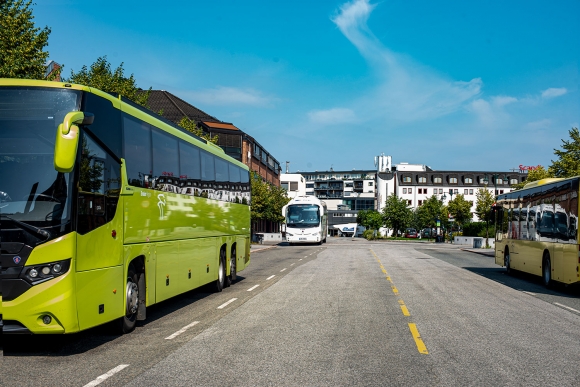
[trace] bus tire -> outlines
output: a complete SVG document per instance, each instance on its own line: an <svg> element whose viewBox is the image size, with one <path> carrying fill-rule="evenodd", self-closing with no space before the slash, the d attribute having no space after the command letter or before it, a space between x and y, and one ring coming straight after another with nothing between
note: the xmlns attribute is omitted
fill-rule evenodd
<svg viewBox="0 0 580 387"><path fill-rule="evenodd" d="M230 274L229 279L230 283L232 283L237 280L237 258L236 249L235 245L231 252L230 263Z"/></svg>
<svg viewBox="0 0 580 387"><path fill-rule="evenodd" d="M504 265L506 269L507 274L511 275L512 273L513 275L513 271L511 268L510 261L510 257L509 250L510 249L506 248L504 254Z"/></svg>
<svg viewBox="0 0 580 387"><path fill-rule="evenodd" d="M544 252L544 254L542 262L542 281L545 287L549 288L552 284L551 269L551 261L550 256L548 252Z"/></svg>
<svg viewBox="0 0 580 387"><path fill-rule="evenodd" d="M218 277L216 281L215 282L215 292L221 292L223 289L225 285L226 279L225 254L225 250L221 248L218 266Z"/></svg>
<svg viewBox="0 0 580 387"><path fill-rule="evenodd" d="M138 277L133 264L130 263L127 274L127 281L125 294L126 300L125 316L121 317L119 320L119 325L121 333L124 334L132 332L136 327L138 307L140 289L138 283L139 285Z"/></svg>

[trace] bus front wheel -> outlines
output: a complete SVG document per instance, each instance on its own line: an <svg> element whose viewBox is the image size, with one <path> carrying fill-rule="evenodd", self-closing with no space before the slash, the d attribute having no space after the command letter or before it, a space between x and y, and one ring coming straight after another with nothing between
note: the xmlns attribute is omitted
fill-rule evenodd
<svg viewBox="0 0 580 387"><path fill-rule="evenodd" d="M138 277L133 265L132 264L128 267L126 290L126 305L125 316L120 318L119 325L120 323L120 329L123 334L128 333L134 330L136 326L139 297L139 292Z"/></svg>
<svg viewBox="0 0 580 387"><path fill-rule="evenodd" d="M506 268L506 272L509 274L513 274L513 270L511 269L510 262L510 257L509 250L506 248L504 255L504 265Z"/></svg>
<svg viewBox="0 0 580 387"><path fill-rule="evenodd" d="M546 252L544 255L542 263L542 273L543 283L545 287L550 287L552 283L551 272L551 262L549 254Z"/></svg>

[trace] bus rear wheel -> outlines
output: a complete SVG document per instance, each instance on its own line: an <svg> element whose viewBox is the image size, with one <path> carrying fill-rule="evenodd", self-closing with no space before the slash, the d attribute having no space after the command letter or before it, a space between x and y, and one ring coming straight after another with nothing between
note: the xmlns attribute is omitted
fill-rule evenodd
<svg viewBox="0 0 580 387"><path fill-rule="evenodd" d="M551 271L551 262L549 254L545 251L544 256L542 262L542 274L543 282L544 286L549 288L552 284Z"/></svg>
<svg viewBox="0 0 580 387"><path fill-rule="evenodd" d="M225 259L225 250L221 248L218 269L218 277L216 281L215 282L215 291L220 293L223 289L225 285L226 276Z"/></svg>
<svg viewBox="0 0 580 387"><path fill-rule="evenodd" d="M126 290L125 294L126 298L126 306L125 315L119 319L120 332L124 334L132 332L136 326L139 297L139 292L138 277L133 265L131 264L128 269L127 278Z"/></svg>

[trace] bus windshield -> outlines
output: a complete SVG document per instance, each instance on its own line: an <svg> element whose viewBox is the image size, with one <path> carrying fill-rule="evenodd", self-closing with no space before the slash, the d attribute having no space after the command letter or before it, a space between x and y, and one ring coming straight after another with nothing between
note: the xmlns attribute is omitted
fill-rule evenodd
<svg viewBox="0 0 580 387"><path fill-rule="evenodd" d="M3 226L1 232L2 242L22 242L33 246L61 235L69 230L72 186L71 180L74 173L60 173L55 170L53 162L56 130L66 114L80 109L81 91L46 88L4 87L0 89L0 213Z"/></svg>
<svg viewBox="0 0 580 387"><path fill-rule="evenodd" d="M288 227L296 227L300 228L317 227L320 223L320 217L319 210L318 206L309 204L297 204L288 206L287 213L286 221Z"/></svg>

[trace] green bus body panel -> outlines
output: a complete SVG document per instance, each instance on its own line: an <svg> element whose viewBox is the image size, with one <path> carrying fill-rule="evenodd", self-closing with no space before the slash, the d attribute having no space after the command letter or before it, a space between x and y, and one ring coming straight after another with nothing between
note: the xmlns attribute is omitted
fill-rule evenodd
<svg viewBox="0 0 580 387"><path fill-rule="evenodd" d="M74 258L70 268L66 274L32 287L19 297L11 301L3 301L3 319L19 321L34 333L67 333L79 331L78 320L76 310L76 290L74 264ZM27 263L31 265L67 259L74 257L76 242L76 233L72 233L36 247L32 252ZM43 315L49 315L53 318L51 324L45 325L42 321Z"/></svg>
<svg viewBox="0 0 580 387"><path fill-rule="evenodd" d="M77 310L80 330L84 330L113 320L124 314L125 300L125 289L124 270L123 266L115 266L102 269L86 271L77 273L76 277L77 299ZM103 311L100 312L99 308L102 304Z"/></svg>

